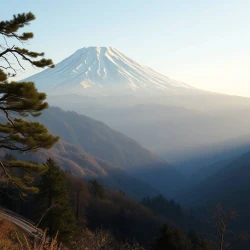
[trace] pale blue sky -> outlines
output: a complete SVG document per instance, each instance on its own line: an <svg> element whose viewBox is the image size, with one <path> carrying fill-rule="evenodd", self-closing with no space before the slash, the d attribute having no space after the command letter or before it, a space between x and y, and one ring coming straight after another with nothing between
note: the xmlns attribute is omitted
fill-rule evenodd
<svg viewBox="0 0 250 250"><path fill-rule="evenodd" d="M14 14L22 12L32 11L37 18L28 29L35 32L35 37L27 47L32 50L43 51L56 63L73 53L77 49L88 46L113 46L140 63L148 66L161 73L199 88L220 92L239 95L250 96L250 0L134 0L49 0L21 0L0 1L1 15L1 19L9 19ZM38 71L28 67L25 72L18 78L24 78Z"/></svg>

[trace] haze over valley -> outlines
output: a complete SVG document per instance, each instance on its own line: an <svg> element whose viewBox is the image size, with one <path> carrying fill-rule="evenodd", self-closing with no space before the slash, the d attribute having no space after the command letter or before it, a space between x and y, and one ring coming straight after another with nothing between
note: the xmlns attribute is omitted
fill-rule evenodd
<svg viewBox="0 0 250 250"><path fill-rule="evenodd" d="M191 172L203 165L212 164L215 160L225 159L229 155L243 153L248 150L243 145L248 145L250 120L245 119L245 114L250 110L250 102L248 98L219 94L200 90L162 75L136 62L114 48L98 47L89 47L78 50L72 55L57 64L55 69L48 69L24 80L35 81L39 90L48 92L48 99L51 105L60 107L66 110L74 111L104 122L112 128L136 140L143 146L157 154L185 172Z"/></svg>

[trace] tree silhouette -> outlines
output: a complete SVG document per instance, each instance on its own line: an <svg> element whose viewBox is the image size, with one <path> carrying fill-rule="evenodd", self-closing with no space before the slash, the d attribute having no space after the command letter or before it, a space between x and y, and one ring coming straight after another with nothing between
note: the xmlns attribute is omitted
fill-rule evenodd
<svg viewBox="0 0 250 250"><path fill-rule="evenodd" d="M214 229L214 233L210 235L212 237L211 242L214 246L214 249L223 250L231 249L236 244L246 240L249 236L245 233L237 236L233 235L232 236L232 231L230 230L230 226L231 222L238 218L238 213L237 211L232 209L226 210L223 208L221 204L217 204L214 209L209 209L209 211L212 215L212 222L210 222L210 226Z"/></svg>
<svg viewBox="0 0 250 250"><path fill-rule="evenodd" d="M40 53L21 48L14 45L10 46L9 43L15 41L25 45L25 42L33 38L33 33L29 32L18 33L20 29L30 24L36 17L31 12L16 15L10 20L0 22L0 33L3 38L3 43L0 44L0 131L0 149L15 151L20 153L29 152L35 152L41 149L47 149L53 146L59 138L51 135L43 125L26 119L30 116L35 117L39 116L44 109L48 108L48 103L45 102L46 94L38 92L33 82L20 82L10 81L10 78L16 75L19 70L24 70L20 60L28 62L33 66L41 68L48 67L54 68L52 60L43 58L44 52ZM42 165L14 160L4 161L0 161L0 173L6 184L10 184L23 191L27 191L36 192L39 190L30 187L33 179L32 174L36 173L40 174L47 169ZM26 173L23 178L17 177L12 174L15 168L21 169Z"/></svg>

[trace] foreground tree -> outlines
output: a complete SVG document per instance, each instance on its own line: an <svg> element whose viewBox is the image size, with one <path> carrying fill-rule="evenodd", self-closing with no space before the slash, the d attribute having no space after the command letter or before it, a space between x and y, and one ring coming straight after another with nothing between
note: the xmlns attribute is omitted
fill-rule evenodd
<svg viewBox="0 0 250 250"><path fill-rule="evenodd" d="M24 69L21 60L24 60L33 66L41 68L48 67L54 68L52 60L43 58L44 54L32 51L9 44L16 41L23 45L27 41L33 38L33 33L30 32L18 33L20 29L30 24L36 17L31 12L16 15L10 20L0 22L0 33L3 37L3 41L0 45L0 134L0 150L9 150L21 153L28 152L35 152L41 149L48 149L54 145L58 138L51 135L43 125L37 122L32 122L27 120L27 116L38 117L44 109L48 108L48 104L45 102L46 94L38 92L33 82L18 82L10 81L11 77L16 76L17 72ZM42 165L14 160L4 161L0 160L1 175L1 179L6 185L10 184L23 191L37 192L38 190L31 187L34 172L40 174L47 169ZM25 173L25 177L21 178L12 175L15 168L22 169Z"/></svg>
<svg viewBox="0 0 250 250"><path fill-rule="evenodd" d="M76 220L71 207L69 203L69 197L66 187L64 172L56 164L52 159L47 159L46 166L48 167L48 171L43 175L39 186L40 190L39 195L39 205L42 217L40 223L39 221L39 226L41 226L45 229L48 228L48 233L54 237L58 231L59 233L59 238L61 241L65 241L69 240L73 233L76 228Z"/></svg>

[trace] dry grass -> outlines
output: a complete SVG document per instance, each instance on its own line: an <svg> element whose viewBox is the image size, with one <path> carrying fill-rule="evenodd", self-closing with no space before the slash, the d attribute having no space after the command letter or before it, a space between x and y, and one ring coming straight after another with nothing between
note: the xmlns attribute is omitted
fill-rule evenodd
<svg viewBox="0 0 250 250"><path fill-rule="evenodd" d="M20 248L18 242L16 238L17 232L17 228L11 223L1 218L0 219L0 249L3 250L19 250Z"/></svg>
<svg viewBox="0 0 250 250"><path fill-rule="evenodd" d="M82 233L79 240L73 244L72 248L70 249L79 250L145 250L144 248L140 246L136 243L122 242L118 242L114 237L110 231L101 229L97 229L94 233L88 229L84 229Z"/></svg>
<svg viewBox="0 0 250 250"><path fill-rule="evenodd" d="M45 231L41 239L37 238L30 239L25 232L22 231L10 222L1 218L0 219L0 249L3 250L66 250L62 245L58 244L57 240L57 236L48 241L48 237L47 236Z"/></svg>
<svg viewBox="0 0 250 250"><path fill-rule="evenodd" d="M19 246L19 249L24 250L66 250L66 249L62 247L62 245L58 243L57 239L57 235L53 238L49 240L46 234L46 230L43 234L43 237L40 239L37 238L31 241L26 236L22 242L18 237Z"/></svg>
<svg viewBox="0 0 250 250"><path fill-rule="evenodd" d="M88 229L83 230L79 236L77 241L71 243L69 248L67 248L58 243L57 239L57 235L53 238L49 240L45 230L42 239L32 237L32 240L25 232L21 230L10 222L0 218L0 250L65 250L69 249L80 250L143 250L145 249L137 244L138 243L119 242L114 238L111 232L107 230L99 229L93 232Z"/></svg>

